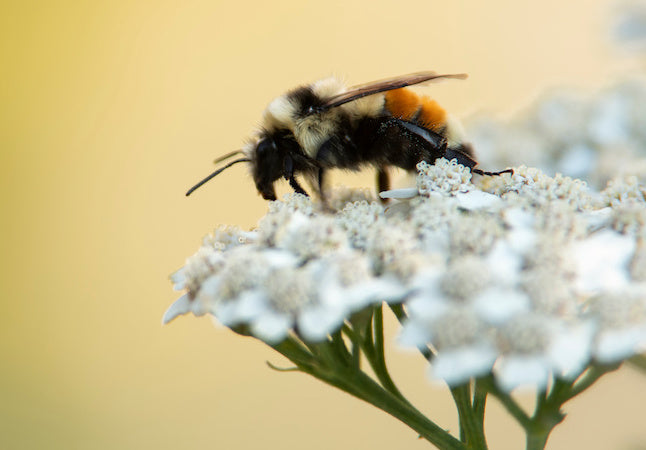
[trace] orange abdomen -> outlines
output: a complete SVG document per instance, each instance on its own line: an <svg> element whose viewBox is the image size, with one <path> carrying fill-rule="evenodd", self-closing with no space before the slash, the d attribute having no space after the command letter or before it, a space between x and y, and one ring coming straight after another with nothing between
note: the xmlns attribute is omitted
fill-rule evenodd
<svg viewBox="0 0 646 450"><path fill-rule="evenodd" d="M425 96L420 96L410 90L405 88L393 90L385 93L385 108L395 117L404 120L410 120L414 119L416 123L434 131L444 128L446 124L446 111L434 100Z"/></svg>

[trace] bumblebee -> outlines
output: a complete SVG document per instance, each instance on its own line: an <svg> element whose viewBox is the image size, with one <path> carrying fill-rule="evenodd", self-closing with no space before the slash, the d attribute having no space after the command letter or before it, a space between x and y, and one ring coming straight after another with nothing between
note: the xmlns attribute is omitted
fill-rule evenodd
<svg viewBox="0 0 646 450"><path fill-rule="evenodd" d="M216 163L224 162L237 155L243 155L218 169L191 188L185 195L190 195L194 190L233 165L244 162L248 163L258 192L267 200L276 200L274 183L283 177L297 193L308 195L297 179L297 175L304 175L309 183L325 203L324 186L327 172L331 169L359 170L366 166L373 166L377 172L377 186L379 191L388 190L390 185L388 169L391 165L412 172L420 161L432 163L439 158L455 159L474 173L482 175L498 175L513 171L486 172L476 168L472 146L462 140L461 128L437 102L426 96L420 96L405 87L447 79L465 79L467 74L438 74L428 71L401 76L348 88L338 78L329 78L294 89L273 100L264 112L261 127L242 149L216 159Z"/></svg>

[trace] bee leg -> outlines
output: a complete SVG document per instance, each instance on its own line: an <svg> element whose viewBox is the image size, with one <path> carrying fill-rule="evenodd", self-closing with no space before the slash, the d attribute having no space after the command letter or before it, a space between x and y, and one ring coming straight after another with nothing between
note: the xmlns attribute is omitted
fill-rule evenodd
<svg viewBox="0 0 646 450"><path fill-rule="evenodd" d="M478 164L472 157L456 148L448 148L445 152L444 157L449 160L456 159L457 163L469 168L470 168L472 172L479 169L472 169Z"/></svg>
<svg viewBox="0 0 646 450"><path fill-rule="evenodd" d="M319 193L323 197L323 193L325 181L325 171L323 168L319 168L317 178Z"/></svg>
<svg viewBox="0 0 646 450"><path fill-rule="evenodd" d="M333 137L324 142L318 150L315 158L319 166L318 173L318 188L320 197L323 204L323 208L328 211L332 211L325 193L325 167L339 167L338 154L339 156L338 150L341 146L337 137Z"/></svg>
<svg viewBox="0 0 646 450"><path fill-rule="evenodd" d="M377 173L377 187L378 193L385 191L390 189L390 179L389 174L385 166L379 166ZM381 199L381 203L386 203L388 199Z"/></svg>
<svg viewBox="0 0 646 450"><path fill-rule="evenodd" d="M488 176L498 176L507 173L514 173L513 168L495 172L484 171L474 167L478 164L473 158L473 150L471 144L461 144L458 148L447 148L444 156L449 160L456 159L458 163L470 168L471 172L479 175Z"/></svg>
<svg viewBox="0 0 646 450"><path fill-rule="evenodd" d="M298 182L295 177L294 172L294 164L292 159L290 156L286 156L284 163L284 178L289 181L290 186L294 189L295 192L306 196L310 196L307 193Z"/></svg>
<svg viewBox="0 0 646 450"><path fill-rule="evenodd" d="M325 192L324 188L325 182L325 169L319 167L318 176L318 185L319 193L324 210L333 211L329 204Z"/></svg>
<svg viewBox="0 0 646 450"><path fill-rule="evenodd" d="M289 183L292 188L293 188L295 192L309 197L308 193L306 192L298 182L293 174L292 174L289 179Z"/></svg>
<svg viewBox="0 0 646 450"><path fill-rule="evenodd" d="M479 169L471 169L472 173L474 173L485 176L499 176L505 173L509 173L513 175L514 173L513 169L508 169L496 172L493 172L483 171Z"/></svg>

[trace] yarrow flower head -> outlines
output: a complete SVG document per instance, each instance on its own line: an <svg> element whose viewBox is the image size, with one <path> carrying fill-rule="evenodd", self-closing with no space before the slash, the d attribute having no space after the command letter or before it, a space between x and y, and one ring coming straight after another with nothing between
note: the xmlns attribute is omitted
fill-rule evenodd
<svg viewBox="0 0 646 450"><path fill-rule="evenodd" d="M485 178L472 184L470 171L454 161L439 159L434 166L421 162L415 188L385 192L383 197L394 198L387 205L374 201L362 190L355 194L346 189L335 197L336 211L326 211L301 194L292 194L270 204L269 211L255 230L244 232L236 228L220 228L204 240L202 246L172 278L176 288L186 292L164 315L165 323L183 313L212 314L222 323L235 329L242 326L253 335L275 346L292 334L307 342L322 342L359 316L361 312L387 302L404 308L400 344L431 352L431 375L454 386L491 373L505 391L530 384L544 390L552 377L575 379L592 361L620 361L643 350L646 333L646 307L639 289L646 273L643 227L646 209L642 188L632 179L622 196L615 184L599 195L580 181L561 176L551 177L534 168L518 167L513 175Z"/></svg>
<svg viewBox="0 0 646 450"><path fill-rule="evenodd" d="M514 115L512 120L505 122L495 120L488 116L475 117L466 124L467 133L478 152L478 162L488 167L501 167L522 164L541 168L548 175L560 174L582 179L599 191L613 178L633 176L642 181L646 181L646 135L643 119L646 113L646 83L641 79L632 79L614 84L593 95L586 96L563 90L545 96L523 112ZM632 42L644 44L646 8L642 5L636 10L626 8L620 29L624 32L640 28L641 37ZM630 39L621 40L626 44Z"/></svg>

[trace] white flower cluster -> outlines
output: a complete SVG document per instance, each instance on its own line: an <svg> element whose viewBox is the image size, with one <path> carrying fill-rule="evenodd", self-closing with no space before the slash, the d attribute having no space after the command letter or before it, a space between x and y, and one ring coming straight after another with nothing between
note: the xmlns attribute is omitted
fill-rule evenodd
<svg viewBox="0 0 646 450"><path fill-rule="evenodd" d="M641 2L622 2L615 14L614 21L615 22L613 32L614 38L618 47L625 51L632 52L642 56L646 50L646 6Z"/></svg>
<svg viewBox="0 0 646 450"><path fill-rule="evenodd" d="M322 211L319 204L297 193L270 204L269 212L250 233L234 228L219 228L172 278L177 289L187 291L164 315L164 323L183 313L211 314L228 327L245 325L251 334L273 345L293 333L307 341L320 341L336 331L358 311L384 302L402 303L409 319L404 321L399 338L400 345L432 350L431 375L454 385L491 373L505 391L526 384L544 388L552 376L575 378L593 361L612 364L646 349L646 204L643 187L633 180L626 184L618 181L602 193L593 193L581 181L559 176L552 178L535 169L518 167L513 175L481 178L481 188L471 183L468 168L441 159L434 165L420 164L416 189L383 192L382 197L398 198L385 205L364 200L348 203L334 214ZM353 197L346 189L329 201L334 205Z"/></svg>
<svg viewBox="0 0 646 450"><path fill-rule="evenodd" d="M610 179L635 175L642 181L646 180L646 128L644 120L646 116L646 82L641 78L614 84L592 97L575 95L570 90L553 93L541 99L523 113L516 114L510 122L503 123L490 117L477 117L467 122L467 134L478 151L478 160L484 167L503 167L524 164L539 168L551 175L559 173L582 179L597 189L602 189Z"/></svg>

